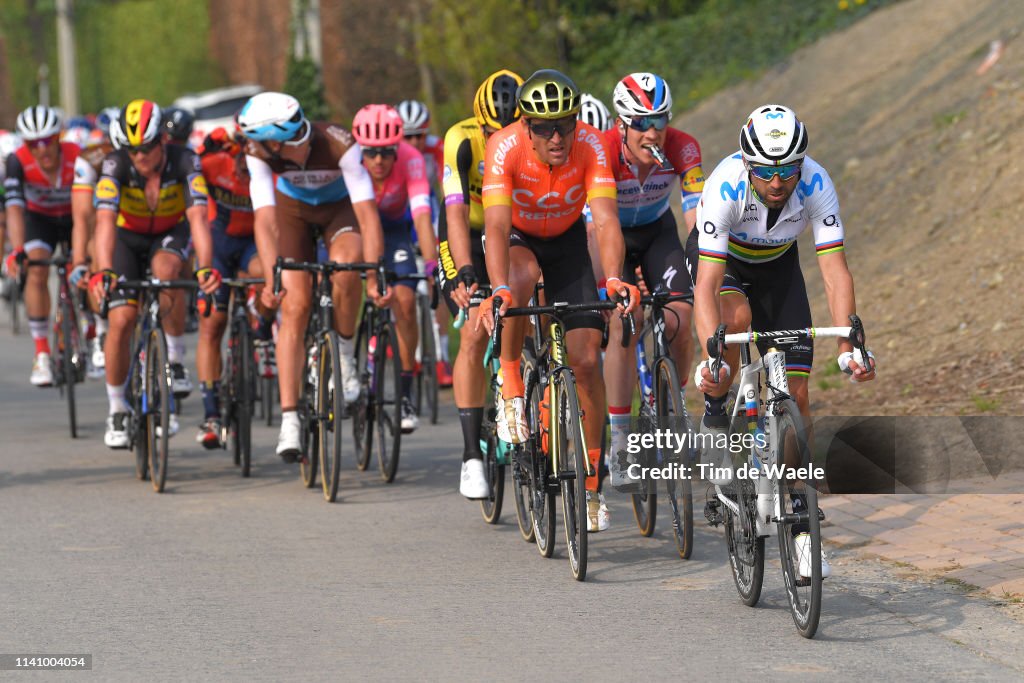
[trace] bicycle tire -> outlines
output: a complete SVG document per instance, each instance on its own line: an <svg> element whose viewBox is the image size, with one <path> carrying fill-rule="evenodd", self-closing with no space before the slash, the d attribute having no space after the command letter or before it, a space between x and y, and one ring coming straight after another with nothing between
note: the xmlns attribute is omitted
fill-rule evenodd
<svg viewBox="0 0 1024 683"><path fill-rule="evenodd" d="M488 524L495 524L499 522L503 504L505 479L505 466L498 462L497 453L499 443L496 434L492 432L487 437L485 451L483 455L483 463L485 476L488 483L489 491L488 497L480 500L481 511L484 519Z"/></svg>
<svg viewBox="0 0 1024 683"><path fill-rule="evenodd" d="M818 517L817 490L812 486L802 485L807 520L806 527L811 539L811 576L808 580L799 575L799 558L795 549L792 516L794 512L791 493L796 491L788 479L777 480L779 500L783 503L782 517L776 520L782 570L790 611L798 632L805 638L813 638L819 625L822 596L820 521ZM774 462L782 463L784 455L792 456L790 461L797 461L797 467L810 466L810 455L802 419L796 403L790 398L777 404L775 426L778 436L776 443L781 445L783 452L776 455Z"/></svg>
<svg viewBox="0 0 1024 683"><path fill-rule="evenodd" d="M376 431L377 458L381 477L385 483L392 483L396 475L400 456L401 438L400 418L402 397L401 390L401 362L394 324L389 320L377 327L377 339L375 351L374 416Z"/></svg>
<svg viewBox="0 0 1024 683"><path fill-rule="evenodd" d="M21 289L17 280L11 278L10 288L9 311L12 330L12 335L19 335L21 329L19 315L19 310L21 295Z"/></svg>
<svg viewBox="0 0 1024 683"><path fill-rule="evenodd" d="M694 428L686 408L676 367L674 361L668 357L658 358L655 364L655 413L660 421L674 420L673 428L682 428L686 430L688 448L685 455L678 464L687 468L693 468L694 458L692 451ZM666 489L673 526L673 534L680 559L690 559L693 547L693 496L691 479L685 474L691 470L682 470L683 476L666 480Z"/></svg>
<svg viewBox="0 0 1024 683"><path fill-rule="evenodd" d="M270 427L274 425L274 408L276 401L277 377L261 377L261 399L263 416L266 426Z"/></svg>
<svg viewBox="0 0 1024 683"><path fill-rule="evenodd" d="M570 570L576 581L584 581L586 577L588 554L588 510L586 496L587 452L582 427L582 419L575 380L571 372L565 369L559 371L553 392L556 410L552 410L552 444L554 448L561 493L565 534Z"/></svg>
<svg viewBox="0 0 1024 683"><path fill-rule="evenodd" d="M631 493L631 501L635 521L642 536L651 538L655 529L657 517L657 494L653 482L642 482L643 490L639 493ZM659 427L655 420L654 410L644 402L643 394L641 390L641 402L638 419L638 433L652 433Z"/></svg>
<svg viewBox="0 0 1024 683"><path fill-rule="evenodd" d="M338 334L332 330L322 336L318 361L318 373L315 414L318 422L319 450L322 488L325 500L330 503L336 501L340 478L340 472L342 457L342 425L341 418L344 409L342 377Z"/></svg>
<svg viewBox="0 0 1024 683"><path fill-rule="evenodd" d="M148 446L148 435L146 431L146 420L143 412L142 393L143 379L145 371L145 345L140 345L141 325L137 324L132 333L129 348L137 351L129 367L130 374L128 379L126 400L131 409L128 418L129 443L131 448L134 452L137 478L142 481L149 480Z"/></svg>
<svg viewBox="0 0 1024 683"><path fill-rule="evenodd" d="M253 404L252 394L254 371L253 364L254 358L251 332L249 331L247 322L239 322L236 352L237 360L237 375L233 378L235 383L233 415L235 425L234 436L236 454L236 460L240 465L242 477L247 478L251 473L251 435Z"/></svg>
<svg viewBox="0 0 1024 683"><path fill-rule="evenodd" d="M350 408L351 412L356 466L359 471L366 471L372 454L373 430L371 391L372 374L368 365L371 322L372 313L368 305L365 304L355 340L356 365L360 384L360 394L356 401Z"/></svg>
<svg viewBox="0 0 1024 683"><path fill-rule="evenodd" d="M317 420L311 418L315 408L316 394L310 377L308 361L309 357L315 353L314 348L315 342L307 335L304 345L306 352L301 370L302 380L298 413L300 420L300 443L302 447L302 453L300 459L300 476L306 488L313 488L316 484L320 458Z"/></svg>
<svg viewBox="0 0 1024 683"><path fill-rule="evenodd" d="M529 444L513 446L510 461L517 524L522 538L526 543L535 543L535 537L530 509L533 498L531 492L532 465L531 454L536 447L537 431L539 423L539 408L536 402L539 398L533 361L524 356L521 367L524 379L527 414L530 435ZM495 404L488 409L490 428L494 430L494 423L499 395L497 386L492 377L492 388L491 393L494 397Z"/></svg>
<svg viewBox="0 0 1024 683"><path fill-rule="evenodd" d="M731 569L736 587L743 603L751 608L757 604L762 590L764 567L764 536L758 536L755 523L756 507L756 494L750 480L737 480L732 484L740 511L739 516L725 506L725 533Z"/></svg>
<svg viewBox="0 0 1024 683"><path fill-rule="evenodd" d="M72 328L75 323L75 314L69 298L60 297L57 313L60 320L55 322L55 333L59 328L59 336L58 345L53 348L59 349L60 358L58 372L62 389L67 400L71 439L77 438L76 406L75 399L75 386L77 379L77 373L75 365L75 335Z"/></svg>
<svg viewBox="0 0 1024 683"><path fill-rule="evenodd" d="M144 395L148 458L152 488L160 494L165 490L168 464L169 430L169 422L172 400L171 374L167 357L167 343L163 332L160 328L150 331L147 345Z"/></svg>
<svg viewBox="0 0 1024 683"><path fill-rule="evenodd" d="M533 391L537 395L530 400L538 409L537 415L530 418L530 424L538 426L536 432L531 431L530 448L528 459L531 469L529 476L530 510L534 540L541 555L546 558L552 557L554 552L555 518L555 492L558 486L548 486L548 478L551 472L549 454L544 453L539 408L542 395L539 383L534 383Z"/></svg>
<svg viewBox="0 0 1024 683"><path fill-rule="evenodd" d="M431 425L438 423L438 397L437 362L438 356L434 333L434 316L427 296L421 294L420 299L421 322L420 329L422 350L421 357L421 369L422 389L426 403L427 412Z"/></svg>

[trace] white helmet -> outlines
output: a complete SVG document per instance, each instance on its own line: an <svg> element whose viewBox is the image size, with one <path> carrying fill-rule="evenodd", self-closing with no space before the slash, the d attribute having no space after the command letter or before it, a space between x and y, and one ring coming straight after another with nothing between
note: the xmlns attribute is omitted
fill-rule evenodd
<svg viewBox="0 0 1024 683"><path fill-rule="evenodd" d="M746 161L758 164L778 166L801 161L805 156L808 143L808 137L805 127L792 110L783 106L770 104L759 107L751 113L745 125L741 128L739 141L742 154Z"/></svg>
<svg viewBox="0 0 1024 683"><path fill-rule="evenodd" d="M633 116L656 116L664 114L670 115L673 102L668 84L661 77L649 72L637 72L629 75L622 79L615 87L613 93L613 106L620 117L629 125Z"/></svg>
<svg viewBox="0 0 1024 683"><path fill-rule="evenodd" d="M16 125L19 134L24 141L31 141L46 138L59 133L62 128L62 117L59 110L42 105L38 105L26 109L18 115Z"/></svg>
<svg viewBox="0 0 1024 683"><path fill-rule="evenodd" d="M236 119L243 134L250 139L258 141L266 141L271 140L285 142L295 137L307 122L299 102L292 95L276 92L264 92L251 97L242 108Z"/></svg>
<svg viewBox="0 0 1024 683"><path fill-rule="evenodd" d="M21 138L15 133L7 131L0 131L0 164L3 164L8 156L16 151L22 144Z"/></svg>
<svg viewBox="0 0 1024 683"><path fill-rule="evenodd" d="M397 105L396 108L404 123L403 132L404 136L417 135L427 133L430 120L430 111L424 103L414 100L404 100Z"/></svg>
<svg viewBox="0 0 1024 683"><path fill-rule="evenodd" d="M579 119L593 126L602 131L607 130L612 127L612 118L609 110L603 102L590 94L584 93L581 97L581 106L579 114Z"/></svg>

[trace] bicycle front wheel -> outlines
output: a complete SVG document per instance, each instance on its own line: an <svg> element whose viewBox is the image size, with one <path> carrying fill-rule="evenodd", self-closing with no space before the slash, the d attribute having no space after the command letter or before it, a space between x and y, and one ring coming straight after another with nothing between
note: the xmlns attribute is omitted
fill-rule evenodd
<svg viewBox="0 0 1024 683"><path fill-rule="evenodd" d="M744 604L752 607L758 603L762 588L764 565L764 536L758 536L755 523L756 511L756 495L751 480L739 480L732 483L732 489L737 492L733 500L738 504L739 510L738 514L730 508L725 509L725 534L729 553L730 565L738 592Z"/></svg>
<svg viewBox="0 0 1024 683"><path fill-rule="evenodd" d="M232 397L234 404L232 408L235 460L240 465L242 477L249 477L251 472L251 432L253 405L254 373L254 353L251 334L247 321L236 322L237 327L236 344L232 360L235 374L233 378L234 388Z"/></svg>
<svg viewBox="0 0 1024 683"><path fill-rule="evenodd" d="M357 371L360 382L360 395L350 409L352 416L353 438L356 457L357 470L366 471L372 454L373 436L372 368L369 364L370 355L369 348L369 340L372 336L372 310L368 305L363 308L363 313L356 337L355 346Z"/></svg>
<svg viewBox="0 0 1024 683"><path fill-rule="evenodd" d="M322 487L325 500L332 503L336 500L339 483L342 454L342 431L341 416L344 409L339 344L339 338L336 332L330 331L325 334L321 343L318 361L318 374L315 411L318 428Z"/></svg>
<svg viewBox="0 0 1024 683"><path fill-rule="evenodd" d="M777 482L778 497L782 505L782 515L776 520L783 576L792 617L799 633L806 638L813 638L819 623L822 595L820 520L818 516L817 490L809 483L803 483L784 477ZM788 398L777 405L774 428L779 449L774 461L800 467L810 467L810 453L801 414L795 402ZM809 569L810 576L801 575L801 564L805 573ZM797 538L806 535L798 544Z"/></svg>
<svg viewBox="0 0 1024 683"><path fill-rule="evenodd" d="M670 422L672 430L682 430L687 435L685 457L679 459L670 453L671 460L684 467L693 468L694 459L690 451L692 447L694 430L689 414L686 410L682 392L675 364L671 358L663 357L657 362L655 368L655 412L661 423ZM666 479L666 486L673 526L673 533L680 558L688 560L692 553L693 539L693 499L691 479L687 472L693 470L681 470L681 477Z"/></svg>
<svg viewBox="0 0 1024 683"><path fill-rule="evenodd" d="M428 297L422 295L419 299L420 306L421 364L420 380L418 384L422 393L422 400L431 424L438 424L438 408L437 351L434 332L435 326L433 311L430 307ZM419 405L416 411L419 415Z"/></svg>
<svg viewBox="0 0 1024 683"><path fill-rule="evenodd" d="M533 452L533 442L540 437L534 433L539 424L537 399L539 395L536 385L535 372L533 362L524 355L522 366L528 423L531 434L526 445L513 446L509 459L511 470L517 524L524 542L531 543L535 540L530 510L532 498L531 490L532 460L529 454ZM486 426L493 430L500 397L495 381L492 377L490 394L494 396L494 405L487 408Z"/></svg>
<svg viewBox="0 0 1024 683"><path fill-rule="evenodd" d="M146 425L146 447L153 490L159 493L164 491L167 474L169 438L169 426L172 398L171 375L167 358L167 344L163 331L159 328L150 331L146 351L143 397L143 407Z"/></svg>
<svg viewBox="0 0 1024 683"><path fill-rule="evenodd" d="M588 513L586 495L587 454L582 429L582 423L575 381L570 371L562 369L555 383L555 404L552 411L553 444L561 493L566 542L571 573L576 580L585 581L587 568L588 533L587 529Z"/></svg>
<svg viewBox="0 0 1024 683"><path fill-rule="evenodd" d="M74 311L70 300L62 297L57 310L59 320L55 321L55 334L57 338L57 344L54 348L58 350L59 358L57 372L55 378L61 386L67 400L71 438L77 438L76 406L75 399L75 385L77 380L76 357L77 348L76 344L77 338L74 329L76 322Z"/></svg>
<svg viewBox="0 0 1024 683"><path fill-rule="evenodd" d="M489 495L480 501L482 515L488 524L496 524L500 518L503 502L505 478L505 465L498 463L498 450L500 444L495 433L492 431L487 434L486 447L483 456L484 473L488 483Z"/></svg>
<svg viewBox="0 0 1024 683"><path fill-rule="evenodd" d="M316 484L320 455L320 447L318 431L319 423L314 417L316 402L316 390L308 359L316 354L316 342L307 336L305 344L307 362L303 363L302 370L302 384L299 409L300 423L300 441L302 448L302 455L300 459L300 475L306 488L313 488ZM316 373L316 368L312 368L312 372Z"/></svg>
<svg viewBox="0 0 1024 683"><path fill-rule="evenodd" d="M378 327L375 352L374 381L374 419L376 427L377 454L381 478L387 483L393 482L398 466L401 442L400 416L402 399L401 388L401 363L394 325L390 321Z"/></svg>

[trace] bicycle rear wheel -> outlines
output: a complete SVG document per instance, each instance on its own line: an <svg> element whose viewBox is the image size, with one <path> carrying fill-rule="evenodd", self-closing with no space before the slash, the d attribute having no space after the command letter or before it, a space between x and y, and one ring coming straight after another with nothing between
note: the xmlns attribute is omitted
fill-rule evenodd
<svg viewBox="0 0 1024 683"><path fill-rule="evenodd" d="M342 427L341 418L344 408L338 334L329 330L324 336L320 348L318 363L318 375L315 412L318 425L319 445L323 493L325 500L332 503L336 500L339 483L342 454Z"/></svg>
<svg viewBox="0 0 1024 683"><path fill-rule="evenodd" d="M555 521L555 493L558 484L549 485L549 477L552 471L548 452L545 451L540 406L543 399L541 387L535 373L531 386L527 386L527 394L530 398L528 423L530 427L531 436L526 445L526 459L529 465L528 478L528 487L531 523L534 540L541 555L547 558L552 557L554 550Z"/></svg>
<svg viewBox="0 0 1024 683"><path fill-rule="evenodd" d="M393 483L398 467L401 443L400 417L402 397L401 390L401 363L394 324L388 320L385 324L378 326L375 353L374 410L378 463L381 476L384 482Z"/></svg>
<svg viewBox="0 0 1024 683"><path fill-rule="evenodd" d="M657 507L657 496L654 482L641 482L644 491L630 495L635 520L642 536L649 537L653 535L656 523ZM643 403L642 397L638 422L638 433L645 434L654 432L657 428L651 407Z"/></svg>
<svg viewBox="0 0 1024 683"><path fill-rule="evenodd" d="M782 516L776 520L783 576L792 617L799 633L807 639L815 635L820 617L822 594L820 521L818 515L817 492L813 486L805 483L801 485L793 480L783 478L777 482L779 499L782 504ZM774 428L777 438L772 440L780 446L775 461L794 463L797 468L810 466L810 455L802 418L795 402L789 398L778 404ZM804 563L810 565L811 577L802 576L800 572L800 555L796 545L797 534L808 534L810 541ZM794 495L802 502L802 509L795 507Z"/></svg>
<svg viewBox="0 0 1024 683"><path fill-rule="evenodd" d="M670 461L688 468L692 467L694 461L690 452L693 442L694 427L686 410L675 364L671 358L659 358L655 366L655 411L660 423L670 422L673 430L682 429L687 434L685 457L679 458L670 453ZM693 539L693 499L691 479L686 474L688 470L682 470L682 476L665 480L673 526L673 533L679 555L683 559L689 559L692 553Z"/></svg>
<svg viewBox="0 0 1024 683"><path fill-rule="evenodd" d="M153 489L158 493L164 491L167 474L169 436L169 422L172 398L171 375L167 359L167 348L166 339L162 330L158 328L150 331L147 345L143 400L145 415L148 459Z"/></svg>
<svg viewBox="0 0 1024 683"><path fill-rule="evenodd" d="M437 361L438 356L434 331L434 316L429 304L429 297L423 295L419 296L421 350L421 368L418 386L421 390L423 403L431 424L438 424L438 396ZM419 415L419 404L416 411Z"/></svg>
<svg viewBox="0 0 1024 683"><path fill-rule="evenodd" d="M517 524L524 542L531 543L535 541L533 526L530 512L532 497L531 486L533 462L532 453L539 445L537 431L539 424L539 408L537 402L539 394L532 362L524 357L522 365L526 399L527 419L531 435L526 445L518 445L511 447L510 462ZM491 393L494 397L495 404L488 408L488 421L493 429L499 396L497 387L492 380Z"/></svg>
<svg viewBox="0 0 1024 683"><path fill-rule="evenodd" d="M553 446L558 465L557 470L561 491L564 527L571 573L577 581L585 581L587 568L588 534L588 513L586 495L587 454L582 429L582 421L574 376L567 370L562 370L555 385L555 399L558 411L552 411Z"/></svg>
<svg viewBox="0 0 1024 683"><path fill-rule="evenodd" d="M762 588L764 565L764 537L758 536L755 524L756 510L756 495L751 480L737 480L732 483L733 490L737 492L733 500L739 505L739 515L730 508L725 506L725 534L729 553L730 565L738 592L744 604L752 607L758 603Z"/></svg>
<svg viewBox="0 0 1024 683"><path fill-rule="evenodd" d="M505 465L498 463L498 451L500 444L495 433L491 430L487 435L486 446L483 456L484 473L488 483L489 495L480 501L482 515L488 524L496 524L500 518L503 503L505 480Z"/></svg>

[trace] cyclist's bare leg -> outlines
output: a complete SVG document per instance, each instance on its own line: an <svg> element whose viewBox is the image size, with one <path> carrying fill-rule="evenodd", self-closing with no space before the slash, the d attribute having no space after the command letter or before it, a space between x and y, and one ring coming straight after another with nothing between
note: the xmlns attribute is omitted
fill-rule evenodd
<svg viewBox="0 0 1024 683"><path fill-rule="evenodd" d="M48 284L49 266L33 266L27 269L26 285L24 291L24 300L26 312L29 319L48 319L50 315L51 300ZM48 249L38 248L27 251L27 258L31 260L49 259L52 254Z"/></svg>
<svg viewBox="0 0 1024 683"><path fill-rule="evenodd" d="M737 333L745 331L750 327L752 313L746 297L738 293L731 292L719 296L721 316L721 320L726 326L726 333ZM739 360L739 345L732 345L725 351L724 358L730 368L730 376L720 381L716 390L707 393L711 396L718 397L724 396L728 392L738 368ZM701 340L702 345L707 340Z"/></svg>
<svg viewBox="0 0 1024 683"><path fill-rule="evenodd" d="M348 339L354 337L356 321L362 300L362 281L360 273L355 271L335 273L332 277L335 328L343 338ZM329 260L342 263L351 262L359 262L363 260L362 240L358 232L344 232L340 234L336 231L329 234L325 232L324 239L328 246Z"/></svg>
<svg viewBox="0 0 1024 683"><path fill-rule="evenodd" d="M419 338L416 294L414 289L402 285L394 286L394 297L390 306L394 314L402 368L403 372L413 372L415 364L415 354Z"/></svg>
<svg viewBox="0 0 1024 683"><path fill-rule="evenodd" d="M456 407L462 408L476 408L483 407L486 395L485 372L483 366L483 359L489 339L482 325L477 330L478 307L471 307L467 321L460 331L460 343L454 366L453 388Z"/></svg>
<svg viewBox="0 0 1024 683"><path fill-rule="evenodd" d="M181 337L185 332L185 298L181 290L169 289L161 292L162 327L168 336ZM165 251L158 251L153 257L151 264L152 277L162 280L173 280L181 277L184 261L176 254Z"/></svg>
<svg viewBox="0 0 1024 683"><path fill-rule="evenodd" d="M670 345L670 350L672 357L676 364L680 381L685 385L691 376L694 352L692 325L693 306L684 302L674 302L669 304L664 314L666 325L666 338L671 340Z"/></svg>
<svg viewBox="0 0 1024 683"><path fill-rule="evenodd" d="M635 347L639 337L635 335L631 338L630 347L621 347L622 323L620 316L614 312L609 319L609 327L608 342L605 352L603 376L607 394L608 406L631 406L636 384L636 370ZM605 410L601 408L602 415Z"/></svg>
<svg viewBox="0 0 1024 683"><path fill-rule="evenodd" d="M227 316L226 312L214 309L209 316L199 316L199 336L196 348L196 364L200 382L211 385L221 377L221 344L226 326Z"/></svg>
<svg viewBox="0 0 1024 683"><path fill-rule="evenodd" d="M282 298L281 307L282 313L277 345L277 357L280 403L282 411L295 410L298 403L301 376L306 360L304 337L311 309L311 275L296 271L283 271L281 275L282 287L288 293Z"/></svg>
<svg viewBox="0 0 1024 683"><path fill-rule="evenodd" d="M542 273L533 253L525 247L514 246L509 249L509 285L511 289L515 306L526 306L533 294L533 290ZM521 358L528 322L528 317L520 316L506 319L503 324L501 357L503 361L515 361Z"/></svg>
<svg viewBox="0 0 1024 683"><path fill-rule="evenodd" d="M122 305L108 310L108 329L104 349L106 358L105 371L107 384L118 387L123 386L127 378L130 361L130 340L137 314L137 305Z"/></svg>
<svg viewBox="0 0 1024 683"><path fill-rule="evenodd" d="M601 372L600 350L601 332L591 328L577 328L567 332L565 339L569 363L575 375L578 387L579 404L583 415L583 429L589 458L592 454L588 451L600 447L602 432L604 428L604 417L607 406L605 399L605 387ZM587 485L588 490L597 490L597 477L588 478ZM597 463L592 462L596 470Z"/></svg>

